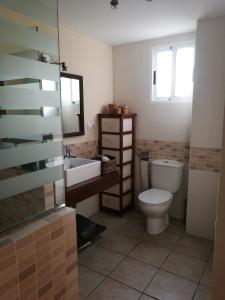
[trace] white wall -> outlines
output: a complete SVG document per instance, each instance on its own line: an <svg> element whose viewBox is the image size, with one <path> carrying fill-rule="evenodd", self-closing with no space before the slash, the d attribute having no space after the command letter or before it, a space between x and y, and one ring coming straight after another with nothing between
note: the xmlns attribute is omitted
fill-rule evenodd
<svg viewBox="0 0 225 300"><path fill-rule="evenodd" d="M191 32L190 34L186 34L151 40L113 47L114 61L114 101L117 103L130 105L129 106L130 111L138 113L137 132L137 138L142 139L186 142L190 142L190 132L192 109L192 103L151 103L151 86L152 78L151 55L152 48L157 46L175 42L187 41L195 39L195 35Z"/></svg>
<svg viewBox="0 0 225 300"><path fill-rule="evenodd" d="M221 148L222 139L223 117L225 94L225 16L211 19L200 20L197 27L196 44L196 55L195 78L193 102L193 112L191 136L191 147ZM214 238L214 230L216 211L218 187L218 180L219 174L217 173L198 170L190 170L189 179L188 201L187 222L187 232L209 238Z"/></svg>
<svg viewBox="0 0 225 300"><path fill-rule="evenodd" d="M186 41L195 40L195 33L188 34L178 35L169 37L128 44L113 47L114 86L114 102L121 104L127 104L130 111L138 114L137 119L137 139L171 141L186 143L190 143L190 133L192 113L192 102L182 103L151 103L152 64L152 48L157 46ZM188 167L185 166L184 184L180 192L174 197L173 204L171 208L171 215L176 218L183 219L185 209L187 194L187 187ZM136 190L137 194L142 191L140 180L140 161L138 157L136 160Z"/></svg>
<svg viewBox="0 0 225 300"><path fill-rule="evenodd" d="M96 140L97 136L97 114L102 112L105 106L109 103L113 103L113 68L112 47L108 44L72 30L66 27L60 26L59 36L60 34L60 51L61 61L65 61L68 66L68 73L70 73L83 76L84 94L84 107L85 129L85 135L80 137L68 138L64 139L64 144L78 144L83 142ZM81 213L82 215L89 216L95 213L99 210L98 195L96 195L78 204L77 209L77 213ZM95 122L96 130L87 130L87 122Z"/></svg>
<svg viewBox="0 0 225 300"><path fill-rule="evenodd" d="M61 61L65 61L68 66L68 73L70 73L83 76L84 94L85 136L79 137L63 139L65 144L73 144L96 139L96 130L87 130L87 122L95 122L97 127L97 114L101 112L107 104L113 102L113 82L112 49L111 45L77 32L66 27L60 26L59 30L60 42L60 51Z"/></svg>

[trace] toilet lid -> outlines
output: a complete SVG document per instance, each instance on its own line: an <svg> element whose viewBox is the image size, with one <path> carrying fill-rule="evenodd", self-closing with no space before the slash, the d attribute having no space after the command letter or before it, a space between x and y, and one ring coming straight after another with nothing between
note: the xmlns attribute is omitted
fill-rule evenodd
<svg viewBox="0 0 225 300"><path fill-rule="evenodd" d="M144 203L150 205L160 205L164 204L172 199L172 194L171 192L157 189L150 189L148 190L143 192L139 194L139 200Z"/></svg>

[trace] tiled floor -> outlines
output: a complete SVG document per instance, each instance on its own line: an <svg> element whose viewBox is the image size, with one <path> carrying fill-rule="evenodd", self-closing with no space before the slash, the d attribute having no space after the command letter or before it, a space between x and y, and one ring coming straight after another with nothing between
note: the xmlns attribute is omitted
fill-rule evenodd
<svg viewBox="0 0 225 300"><path fill-rule="evenodd" d="M168 229L162 234L158 236L152 236L146 233L145 228L145 218L141 213L133 211L128 213L121 218L107 213L99 213L91 218L98 223L105 225L107 229L96 241L93 245L80 252L78 256L79 262L79 281L80 299L105 300L131 300L135 299L148 300L152 299L167 300L212 300L211 289L212 257L213 246L212 242L185 234L185 227L181 222L172 220Z"/></svg>

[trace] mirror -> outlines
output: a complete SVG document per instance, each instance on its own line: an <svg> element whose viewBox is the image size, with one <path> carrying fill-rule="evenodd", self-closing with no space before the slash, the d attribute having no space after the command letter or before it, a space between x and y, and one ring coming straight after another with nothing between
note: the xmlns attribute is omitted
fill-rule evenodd
<svg viewBox="0 0 225 300"><path fill-rule="evenodd" d="M61 76L61 90L62 112L62 120L63 136L66 137L77 136L84 135L84 119L83 96L83 77L79 75L70 74L66 73L61 73L60 78Z"/></svg>

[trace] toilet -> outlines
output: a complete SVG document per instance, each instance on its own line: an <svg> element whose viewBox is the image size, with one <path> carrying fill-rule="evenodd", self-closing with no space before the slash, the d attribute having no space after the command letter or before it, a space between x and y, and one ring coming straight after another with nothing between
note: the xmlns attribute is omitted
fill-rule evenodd
<svg viewBox="0 0 225 300"><path fill-rule="evenodd" d="M148 160L141 160L141 180L144 191L138 195L138 201L140 209L147 218L146 223L146 229L149 234L160 234L168 227L169 223L169 219L168 212L173 199L173 194L177 192L181 187L183 179L183 174L184 164L180 162L172 160L159 159L150 161ZM153 188L149 188L150 185ZM149 182L151 183L149 186Z"/></svg>

